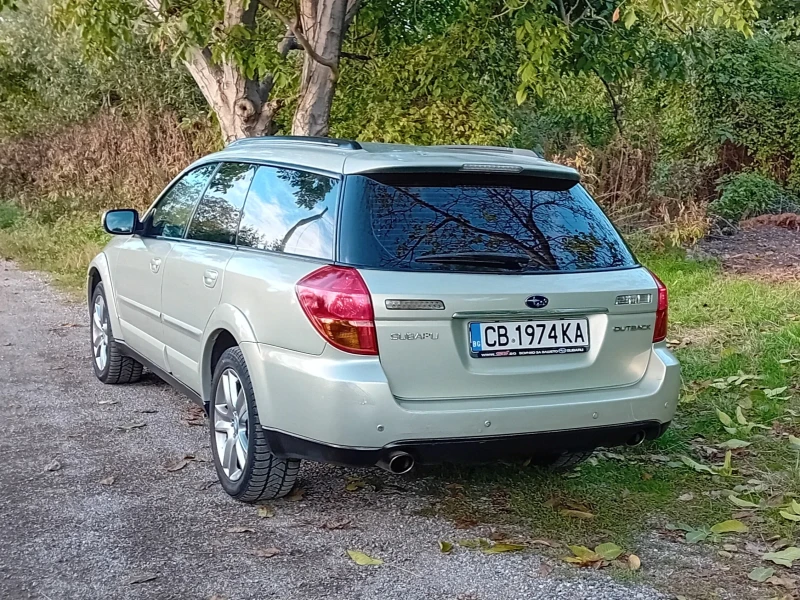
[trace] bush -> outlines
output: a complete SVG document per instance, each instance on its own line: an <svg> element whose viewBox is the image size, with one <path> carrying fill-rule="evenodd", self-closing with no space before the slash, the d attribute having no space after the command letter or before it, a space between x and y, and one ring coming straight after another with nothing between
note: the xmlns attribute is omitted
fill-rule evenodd
<svg viewBox="0 0 800 600"><path fill-rule="evenodd" d="M13 204L4 202L0 202L0 230L5 229L9 229L19 221L23 215L20 208Z"/></svg>
<svg viewBox="0 0 800 600"><path fill-rule="evenodd" d="M793 211L797 208L796 199L779 184L772 180L760 174L751 172L744 172L726 176L718 180L718 189L721 193L720 197L712 202L709 207L711 213L728 221L733 224L737 223L741 220L766 214Z"/></svg>

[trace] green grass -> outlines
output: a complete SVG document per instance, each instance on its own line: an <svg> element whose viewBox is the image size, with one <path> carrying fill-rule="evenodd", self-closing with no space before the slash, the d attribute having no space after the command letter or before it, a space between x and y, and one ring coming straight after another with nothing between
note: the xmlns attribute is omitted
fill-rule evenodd
<svg viewBox="0 0 800 600"><path fill-rule="evenodd" d="M0 202L0 256L16 260L25 268L47 271L53 275L54 281L67 290L76 291L85 285L86 269L90 260L100 251L109 237L101 230L98 216L79 213L50 222L39 220L33 215L25 215L15 205Z"/></svg>
<svg viewBox="0 0 800 600"><path fill-rule="evenodd" d="M797 454L785 438L788 432L800 436L800 420L790 416L785 409L800 410L797 385L800 374L800 362L781 363L800 353L800 284L759 282L722 273L717 263L688 261L680 251L646 255L643 261L664 280L670 291L670 341L680 344L675 351L681 361L684 390L674 426L661 439L634 449L615 449L621 460L601 457L596 464L586 464L566 476L516 466L437 469L434 487L439 498L431 512L457 519L476 519L491 523L523 525L533 537L548 536L567 543L589 545L605 540L635 547L639 534L673 523L686 523L694 527L709 526L732 517L739 509L727 500L727 493L755 478L767 488L755 494L739 487L738 496L756 501L770 497L776 505L800 492L800 473L797 468ZM708 459L698 447L712 447L733 438L749 441L752 446L732 452L733 475L729 478L698 473L679 462L682 455L706 465L721 465L723 456ZM794 536L796 525L780 517L775 507L758 512L759 518L750 522L752 536L777 534ZM746 421L771 426L771 430L739 428L733 435L726 432L715 411L719 408L735 419L735 409L741 402ZM553 501L572 502L586 506L595 518L582 520L560 514ZM740 386L714 387L715 380L743 373L760 377ZM766 396L762 389L789 388L774 399ZM693 494L691 501L679 501L680 495ZM672 466L653 457L669 457ZM446 482L461 484L463 488L446 487Z"/></svg>

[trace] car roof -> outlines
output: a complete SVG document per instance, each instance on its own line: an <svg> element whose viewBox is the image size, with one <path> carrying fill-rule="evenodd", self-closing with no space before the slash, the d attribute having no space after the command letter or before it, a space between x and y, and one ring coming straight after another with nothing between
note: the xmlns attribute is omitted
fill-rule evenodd
<svg viewBox="0 0 800 600"><path fill-rule="evenodd" d="M579 181L580 176L574 169L546 161L530 150L489 146L454 145L426 146L363 142L330 138L313 138L272 136L236 140L221 151L205 157L200 162L219 160L263 161L290 167L307 168L341 175L395 171L417 172L421 171L513 173Z"/></svg>

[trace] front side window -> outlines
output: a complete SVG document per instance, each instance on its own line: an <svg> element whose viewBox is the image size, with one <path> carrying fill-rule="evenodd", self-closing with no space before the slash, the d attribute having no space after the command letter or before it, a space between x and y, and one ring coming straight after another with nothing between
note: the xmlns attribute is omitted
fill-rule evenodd
<svg viewBox="0 0 800 600"><path fill-rule="evenodd" d="M242 207L256 169L256 165L236 163L222 163L198 205L187 235L188 239L228 244L234 244Z"/></svg>
<svg viewBox="0 0 800 600"><path fill-rule="evenodd" d="M559 272L627 268L637 265L635 260L608 219L584 189L572 181L515 175L424 173L389 173L366 176L349 176L346 180L339 259L355 266L398 270L425 271L460 271L510 273Z"/></svg>
<svg viewBox="0 0 800 600"><path fill-rule="evenodd" d="M237 244L241 246L318 258L333 259L333 240L336 218L335 214L339 188L339 180L303 171L260 166L257 171L248 195L240 225Z"/></svg>
<svg viewBox="0 0 800 600"><path fill-rule="evenodd" d="M153 211L147 230L147 235L171 238L182 238L195 206L217 164L207 164L191 171L178 180L161 199Z"/></svg>

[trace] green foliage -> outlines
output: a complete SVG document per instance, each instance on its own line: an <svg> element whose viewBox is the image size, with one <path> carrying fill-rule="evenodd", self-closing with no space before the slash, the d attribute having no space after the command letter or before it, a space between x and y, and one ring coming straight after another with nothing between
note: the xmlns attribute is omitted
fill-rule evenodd
<svg viewBox="0 0 800 600"><path fill-rule="evenodd" d="M788 212L794 209L796 205L782 186L760 174L751 172L745 172L723 177L719 182L721 196L710 204L709 209L712 213L725 219L734 224L741 220L765 214L781 212Z"/></svg>
<svg viewBox="0 0 800 600"><path fill-rule="evenodd" d="M48 16L49 4L44 0L22 4L18 11L3 11L0 22L0 135L16 135L48 130L85 119L104 107L131 109L144 105L156 110L172 109L186 117L194 117L208 110L204 99L184 68L172 66L168 58L155 51L140 37L131 36L128 42L121 41L113 57L89 58L84 54L76 30L57 31Z"/></svg>
<svg viewBox="0 0 800 600"><path fill-rule="evenodd" d="M23 216L21 209L14 204L0 201L0 230L10 228L18 222Z"/></svg>

